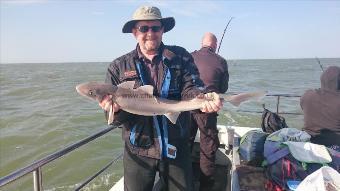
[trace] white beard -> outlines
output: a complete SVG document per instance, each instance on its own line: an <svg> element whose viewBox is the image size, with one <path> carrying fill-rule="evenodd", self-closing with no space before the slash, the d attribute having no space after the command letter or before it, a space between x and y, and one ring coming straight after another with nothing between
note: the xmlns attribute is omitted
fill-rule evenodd
<svg viewBox="0 0 340 191"><path fill-rule="evenodd" d="M158 49L159 46L157 42L153 41L148 41L144 44L146 45L144 46L146 50L150 51L154 51Z"/></svg>
<svg viewBox="0 0 340 191"><path fill-rule="evenodd" d="M156 41L147 41L144 45L145 50L150 51L156 51L159 47L159 43L158 45Z"/></svg>

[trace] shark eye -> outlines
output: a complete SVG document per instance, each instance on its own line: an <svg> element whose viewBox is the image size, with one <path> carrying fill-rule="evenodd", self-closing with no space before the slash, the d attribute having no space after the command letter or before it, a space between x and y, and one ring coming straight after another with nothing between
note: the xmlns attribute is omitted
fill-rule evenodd
<svg viewBox="0 0 340 191"><path fill-rule="evenodd" d="M93 95L93 91L91 89L88 94L92 96Z"/></svg>

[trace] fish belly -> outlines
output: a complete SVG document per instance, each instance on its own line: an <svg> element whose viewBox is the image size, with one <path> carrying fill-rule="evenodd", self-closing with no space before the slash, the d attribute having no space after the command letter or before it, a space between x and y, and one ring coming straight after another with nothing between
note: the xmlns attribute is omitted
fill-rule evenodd
<svg viewBox="0 0 340 191"><path fill-rule="evenodd" d="M148 116L163 115L163 114L171 112L171 108L166 107L166 105L156 101L156 99L148 98L144 99L140 98L136 98L134 99L117 99L116 101L120 106L122 109L126 111L134 114Z"/></svg>

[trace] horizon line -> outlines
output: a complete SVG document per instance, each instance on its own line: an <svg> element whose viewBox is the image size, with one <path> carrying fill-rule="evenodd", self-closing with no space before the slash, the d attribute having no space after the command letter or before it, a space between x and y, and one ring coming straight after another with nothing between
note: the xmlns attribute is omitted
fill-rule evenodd
<svg viewBox="0 0 340 191"><path fill-rule="evenodd" d="M1 65L6 64L53 64L70 63L110 63L113 61L62 61L58 62L3 62L5 63L0 62ZM340 59L340 57L303 57L299 58L246 58L238 59L240 58L232 59L226 59L227 61L240 60L282 60L299 59Z"/></svg>

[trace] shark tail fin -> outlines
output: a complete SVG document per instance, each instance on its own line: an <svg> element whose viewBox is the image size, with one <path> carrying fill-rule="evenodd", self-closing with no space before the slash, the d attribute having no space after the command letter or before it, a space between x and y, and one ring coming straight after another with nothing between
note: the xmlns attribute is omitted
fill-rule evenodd
<svg viewBox="0 0 340 191"><path fill-rule="evenodd" d="M230 95L232 96L226 95L221 95L220 93L220 97L222 97L224 101L230 102L231 104L235 106L239 106L242 102L252 99L256 99L258 100L266 95L266 92L264 91L259 91L257 92L252 92L242 93L235 95Z"/></svg>
<svg viewBox="0 0 340 191"><path fill-rule="evenodd" d="M240 99L242 98L238 95L232 95L229 102L230 103L235 106L238 107L242 102L248 100L246 99Z"/></svg>
<svg viewBox="0 0 340 191"><path fill-rule="evenodd" d="M176 124L177 119L180 114L180 112L175 112L171 113L169 113L163 114L174 124Z"/></svg>

